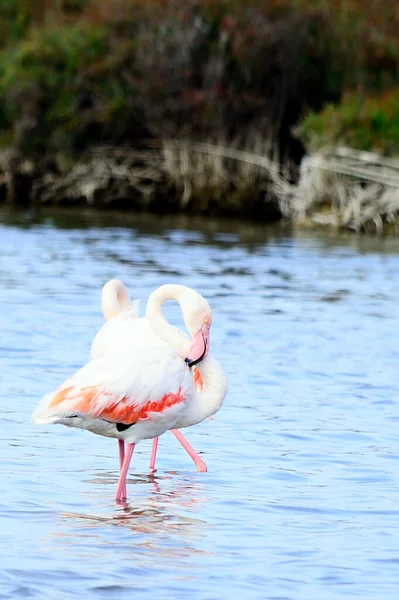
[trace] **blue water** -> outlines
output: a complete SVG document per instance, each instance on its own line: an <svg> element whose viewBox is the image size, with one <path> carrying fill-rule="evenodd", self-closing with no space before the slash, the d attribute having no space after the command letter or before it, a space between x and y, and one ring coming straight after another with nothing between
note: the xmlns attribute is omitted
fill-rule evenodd
<svg viewBox="0 0 399 600"><path fill-rule="evenodd" d="M222 600L229 598L284 600L327 600L339 598L392 599L399 597L399 366L399 240L297 234L247 225L159 219L53 213L36 217L0 215L0 598L107 598ZM160 439L157 474L149 476L150 441L139 444L133 458L128 483L129 507L118 506L112 501L118 476L117 442L60 426L31 426L30 415L39 399L87 361L91 340L103 322L100 307L101 285L113 276L123 280L134 297L146 298L155 287L170 281L192 286L208 298L214 312L211 345L229 377L229 393L215 421L205 422L184 432L208 465L209 473L197 474L189 458L169 432ZM178 310L171 306L168 316L178 324Z"/></svg>

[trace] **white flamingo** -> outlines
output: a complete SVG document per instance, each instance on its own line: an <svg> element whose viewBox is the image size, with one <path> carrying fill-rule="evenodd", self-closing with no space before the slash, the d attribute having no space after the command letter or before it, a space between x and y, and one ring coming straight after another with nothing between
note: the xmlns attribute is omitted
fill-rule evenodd
<svg viewBox="0 0 399 600"><path fill-rule="evenodd" d="M53 392L43 398L32 416L32 421L38 423L56 423L86 429L100 435L114 438L127 443L126 453L120 456L122 460L120 476L116 492L116 501L126 499L126 477L135 445L141 440L157 438L168 430L184 428L198 423L214 414L220 409L227 391L227 382L222 368L212 355L208 354L210 329L212 316L208 302L193 290L184 286L168 284L160 287L150 295L147 305L145 318L131 318L126 310L105 325L96 337L93 350L94 358ZM133 327L138 337L137 344L123 333L119 350L116 346L111 354L102 351L109 335L109 326L118 319L128 327ZM168 323L162 313L162 306L168 299L174 299L179 303L186 326L191 335L190 339ZM194 381L191 368L196 365L197 385ZM152 343L154 333L164 344Z"/></svg>
<svg viewBox="0 0 399 600"><path fill-rule="evenodd" d="M168 345L156 335L153 329L148 325L148 320L139 318L139 300L132 301L123 283L116 279L112 279L105 284L102 291L102 311L107 323L103 326L94 339L91 346L91 359L96 358L107 354L120 353L121 349L125 352L139 352L144 340L147 345L155 345L162 347L164 351L168 351ZM172 432L191 458L196 466L198 472L207 472L207 466L180 432L176 429L172 429ZM150 463L150 470L154 472L158 442L157 436L153 441ZM192 372L197 389L201 392L202 386L200 377L196 367L192 365ZM121 469L125 450L123 440L119 440L119 450Z"/></svg>

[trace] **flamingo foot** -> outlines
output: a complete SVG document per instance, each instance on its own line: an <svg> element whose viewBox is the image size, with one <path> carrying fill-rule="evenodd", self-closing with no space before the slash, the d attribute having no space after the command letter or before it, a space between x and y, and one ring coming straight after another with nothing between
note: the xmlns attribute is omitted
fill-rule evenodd
<svg viewBox="0 0 399 600"><path fill-rule="evenodd" d="M132 455L134 450L135 444L127 444L126 452L124 457L123 464L121 469L120 476L116 492L115 499L118 502L122 502L120 501L126 500L127 495L126 490L126 479Z"/></svg>
<svg viewBox="0 0 399 600"><path fill-rule="evenodd" d="M151 473L155 473L156 472L155 465L157 451L158 443L158 437L157 437L153 439L152 451L151 453L149 469L150 469Z"/></svg>
<svg viewBox="0 0 399 600"><path fill-rule="evenodd" d="M176 438L187 452L193 461L196 466L198 472L207 472L207 467L205 463L199 456L188 442L180 432L180 431L176 429L172 429L172 432Z"/></svg>
<svg viewBox="0 0 399 600"><path fill-rule="evenodd" d="M197 468L197 472L207 472L207 466L203 460L202 462L202 459L198 457L195 461L194 461Z"/></svg>

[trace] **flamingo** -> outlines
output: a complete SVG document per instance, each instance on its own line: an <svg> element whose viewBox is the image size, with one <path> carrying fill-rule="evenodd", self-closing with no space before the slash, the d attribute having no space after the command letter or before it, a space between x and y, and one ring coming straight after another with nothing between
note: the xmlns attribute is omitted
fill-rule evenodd
<svg viewBox="0 0 399 600"><path fill-rule="evenodd" d="M52 423L85 429L99 435L118 439L120 454L120 475L115 496L117 502L126 500L126 478L135 445L141 440L157 438L168 430L179 429L194 425L213 415L220 409L227 392L227 381L221 365L209 352L209 337L212 318L211 308L206 300L187 286L168 284L160 287L150 295L146 309L146 317L135 322L125 310L120 315L120 323L140 328L142 335L151 334L140 343L134 344L128 336L122 336L121 347L109 355L100 350L107 337L112 320L105 325L100 338L96 337L94 348L94 358L52 392L43 397L32 416L32 421L39 424ZM176 300L180 306L185 324L192 338L188 337L168 323L162 313L162 305L168 300ZM153 343L152 333L165 344ZM194 365L196 369L197 386L191 373ZM127 443L126 450L122 454L120 441Z"/></svg>
<svg viewBox="0 0 399 600"><path fill-rule="evenodd" d="M105 284L102 291L102 311L106 322L94 339L91 346L91 358L94 358L120 351L122 344L125 352L139 352L143 339L149 344L155 344L163 347L166 352L169 346L156 335L154 331L143 319L139 319L139 300L131 301L126 288L120 280L112 279ZM207 466L184 437L177 429L172 429L172 432L192 459L197 468L197 472L207 472ZM152 448L149 468L154 473L158 442L158 438L154 438ZM195 384L201 391L201 381L197 370L194 365L192 369ZM124 440L119 440L120 464L122 468L124 453Z"/></svg>

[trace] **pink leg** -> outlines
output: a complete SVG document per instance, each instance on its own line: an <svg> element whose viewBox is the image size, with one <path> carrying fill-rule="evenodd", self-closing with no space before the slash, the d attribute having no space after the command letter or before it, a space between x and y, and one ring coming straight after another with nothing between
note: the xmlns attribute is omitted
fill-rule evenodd
<svg viewBox="0 0 399 600"><path fill-rule="evenodd" d="M118 442L119 452L119 456L120 470L122 470L125 454L125 447L124 440L119 439ZM123 497L126 497L127 494L126 489L126 482L122 491Z"/></svg>
<svg viewBox="0 0 399 600"><path fill-rule="evenodd" d="M180 432L180 431L176 429L172 429L172 432L176 438L187 452L195 464L198 472L207 472L207 467L206 465L195 451Z"/></svg>
<svg viewBox="0 0 399 600"><path fill-rule="evenodd" d="M126 452L124 459L116 492L115 499L119 501L126 499L126 478L130 463L132 455L134 450L135 444L127 444Z"/></svg>
<svg viewBox="0 0 399 600"><path fill-rule="evenodd" d="M119 455L120 469L122 469L123 464L124 460L125 452L124 440L120 440L119 438L118 442L119 450Z"/></svg>
<svg viewBox="0 0 399 600"><path fill-rule="evenodd" d="M150 463L149 467L151 472L155 472L155 464L157 451L158 443L158 439L157 437L153 439L152 451L151 454Z"/></svg>

